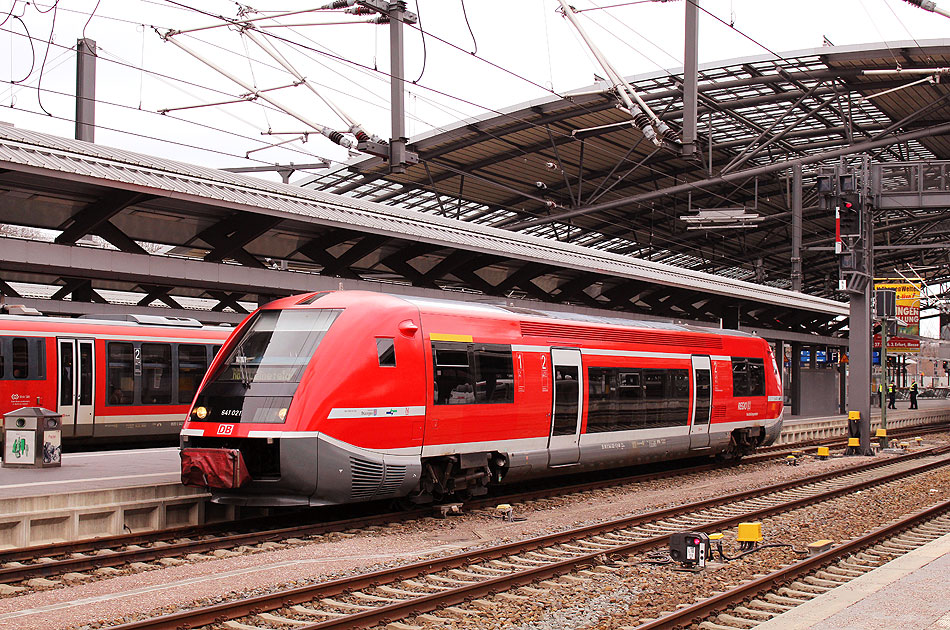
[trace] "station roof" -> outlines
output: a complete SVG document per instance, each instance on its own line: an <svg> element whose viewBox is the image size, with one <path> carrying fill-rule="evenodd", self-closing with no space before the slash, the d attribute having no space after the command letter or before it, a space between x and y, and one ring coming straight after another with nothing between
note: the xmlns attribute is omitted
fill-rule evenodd
<svg viewBox="0 0 950 630"><path fill-rule="evenodd" d="M142 304L179 305L175 298L203 296L218 300L218 309L241 310L240 299L273 297L339 285L429 295L450 291L688 321L715 322L727 315L755 329L829 335L843 327L848 305L837 291L837 261L831 252L834 224L811 186L819 169L867 153L872 163L897 163L950 159L950 92L938 80L950 57L950 40L907 45L823 48L774 58L755 57L701 67L698 150L687 158L673 142L657 148L642 138L603 85L527 103L413 139L409 147L421 160L404 174L391 174L379 158L364 159L307 181L303 188L18 129L0 127L0 222L27 230L22 240L2 239L6 254L0 262L0 290L10 294L10 283L41 282L59 287L53 297L96 303L106 289L139 292ZM878 268L909 266L947 269L945 207L904 206L883 208L875 218L879 240L899 247L879 251ZM805 168L805 235L803 293L790 292L789 168L798 162ZM682 124L682 74L674 71L632 78L644 98L677 132ZM755 212L761 220L744 229L690 230L686 218L699 210ZM107 247L75 247L93 235ZM934 246L928 249L899 248L923 242Z"/></svg>
<svg viewBox="0 0 950 630"><path fill-rule="evenodd" d="M421 160L404 174L391 174L379 158L361 159L326 174L309 178L306 186L617 253L782 288L790 288L790 167L803 164L805 241L803 291L837 300L837 261L829 252L834 240L834 213L820 206L814 184L818 170L866 154L872 164L950 159L950 74L950 40L817 48L789 53L780 58L766 55L704 65L699 72L698 138L694 155L684 156L675 145L658 148L645 139L605 83L525 103L413 139L409 147ZM875 216L879 245L946 244L947 220L939 208L884 209ZM646 103L678 133L683 123L683 77L681 68L628 78ZM877 250L877 270L888 278L913 266L933 281L950 279L946 248ZM703 210L759 217L742 229L693 230L686 219Z"/></svg>

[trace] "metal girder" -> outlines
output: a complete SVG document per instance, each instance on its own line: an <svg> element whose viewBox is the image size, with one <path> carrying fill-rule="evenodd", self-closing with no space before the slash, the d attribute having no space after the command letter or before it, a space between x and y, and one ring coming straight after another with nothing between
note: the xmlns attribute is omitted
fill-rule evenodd
<svg viewBox="0 0 950 630"><path fill-rule="evenodd" d="M230 258L249 266L264 267L263 263L244 249L245 246L277 225L281 220L276 217L243 213L238 213L220 221L198 233L194 238L202 240L211 245L212 249L203 259L209 262L218 262Z"/></svg>
<svg viewBox="0 0 950 630"><path fill-rule="evenodd" d="M182 307L169 293L173 287L150 285L140 285L140 288L148 294L138 302L138 306L148 306L157 300L162 302L170 308L182 309Z"/></svg>
<svg viewBox="0 0 950 630"><path fill-rule="evenodd" d="M237 302L246 296L246 293L240 292L235 292L231 293L219 291L210 290L206 292L209 297L218 300L218 304L212 307L211 311L219 312L229 307L236 312L242 314L246 314L249 312Z"/></svg>
<svg viewBox="0 0 950 630"><path fill-rule="evenodd" d="M321 272L324 275L339 275L363 258L373 252L379 249L391 240L387 237L374 235L366 235L361 238L347 250L340 255L331 263L327 264Z"/></svg>
<svg viewBox="0 0 950 630"><path fill-rule="evenodd" d="M0 281L0 295L14 297L19 298L22 296L8 284L1 280Z"/></svg>
<svg viewBox="0 0 950 630"><path fill-rule="evenodd" d="M59 228L64 231L53 241L60 244L72 244L84 236L91 233L98 233L98 229L113 217L129 207L155 198L155 196L136 192L120 190L115 190L110 192L104 197L88 205L76 213Z"/></svg>
<svg viewBox="0 0 950 630"><path fill-rule="evenodd" d="M69 296L75 301L85 302L108 303L92 286L91 280L82 278L62 278L64 286L54 293L51 297L52 300L62 300Z"/></svg>

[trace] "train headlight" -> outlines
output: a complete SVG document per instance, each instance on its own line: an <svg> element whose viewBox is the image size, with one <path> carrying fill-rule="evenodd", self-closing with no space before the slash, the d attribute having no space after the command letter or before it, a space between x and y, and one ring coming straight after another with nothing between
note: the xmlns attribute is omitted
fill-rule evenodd
<svg viewBox="0 0 950 630"><path fill-rule="evenodd" d="M203 406L199 406L194 409L194 414L200 421L206 418L208 414L207 408Z"/></svg>
<svg viewBox="0 0 950 630"><path fill-rule="evenodd" d="M279 418L282 422L285 420L287 412L287 408L283 408L279 409L277 414Z"/></svg>

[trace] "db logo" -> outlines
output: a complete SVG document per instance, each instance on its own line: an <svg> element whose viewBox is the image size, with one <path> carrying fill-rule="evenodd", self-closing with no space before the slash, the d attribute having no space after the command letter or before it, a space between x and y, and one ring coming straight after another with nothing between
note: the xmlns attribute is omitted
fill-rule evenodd
<svg viewBox="0 0 950 630"><path fill-rule="evenodd" d="M218 427L217 434L220 435L233 435L234 425L221 425Z"/></svg>

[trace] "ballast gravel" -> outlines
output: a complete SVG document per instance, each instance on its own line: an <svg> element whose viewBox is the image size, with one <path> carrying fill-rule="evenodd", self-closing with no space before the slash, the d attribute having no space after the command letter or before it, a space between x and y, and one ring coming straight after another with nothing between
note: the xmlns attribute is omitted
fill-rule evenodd
<svg viewBox="0 0 950 630"><path fill-rule="evenodd" d="M409 563L425 557L448 555L474 548L531 537L624 516L759 487L864 463L866 459L837 457L822 461L807 456L797 467L780 461L743 465L705 473L685 475L515 505L515 515L526 520L506 521L482 511L441 519L429 518L362 530L318 536L300 543L280 544L268 550L245 549L239 556L208 559L179 566L169 566L87 583L79 583L17 597L0 598L0 628L7 630L91 630L202 605L255 596L289 587L310 584L390 566ZM538 626L513 624L509 627L539 628L575 627L593 624L605 609L627 609L629 601L639 598L639 590L628 588L605 593L602 603L553 610L547 606L548 615ZM925 446L949 442L947 435L928 437Z"/></svg>

